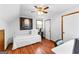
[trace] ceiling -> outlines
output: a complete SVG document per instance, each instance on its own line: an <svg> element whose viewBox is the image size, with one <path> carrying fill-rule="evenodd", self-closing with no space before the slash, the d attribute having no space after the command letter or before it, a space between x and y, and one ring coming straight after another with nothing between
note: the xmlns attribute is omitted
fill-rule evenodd
<svg viewBox="0 0 79 59"><path fill-rule="evenodd" d="M77 4L46 4L44 5L49 7L48 12L47 14L42 15L38 15L38 14L34 12L30 12L35 10L34 6L39 5L40 4L0 4L0 20L5 20L3 21L9 22L17 19L18 17L23 16L29 17L37 19L39 18L48 19L56 17L64 12L66 12L68 10L72 10L76 8L79 8L79 5Z"/></svg>
<svg viewBox="0 0 79 59"><path fill-rule="evenodd" d="M46 4L44 5L49 7L48 12L47 14L41 15L36 14L38 13L32 12L30 12L35 10L34 6L39 5L41 4L24 4L22 5L21 6L21 16L25 16L39 18L51 18L60 14L68 10L71 10L75 8L79 8L79 5L77 4Z"/></svg>

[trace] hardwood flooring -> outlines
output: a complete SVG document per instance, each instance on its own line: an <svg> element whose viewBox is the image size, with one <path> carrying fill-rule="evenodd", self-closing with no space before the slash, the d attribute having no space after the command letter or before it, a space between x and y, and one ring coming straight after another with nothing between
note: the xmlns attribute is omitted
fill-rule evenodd
<svg viewBox="0 0 79 59"><path fill-rule="evenodd" d="M16 49L17 50L11 50L12 46L12 45L11 43L6 51L8 54L55 54L50 50L55 47L55 46L54 42L46 39L43 39L42 42L40 42L30 45Z"/></svg>

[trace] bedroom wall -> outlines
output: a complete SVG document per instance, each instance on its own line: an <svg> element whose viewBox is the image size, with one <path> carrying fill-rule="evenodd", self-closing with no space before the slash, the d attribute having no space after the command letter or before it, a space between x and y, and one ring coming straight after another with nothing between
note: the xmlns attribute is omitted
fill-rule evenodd
<svg viewBox="0 0 79 59"><path fill-rule="evenodd" d="M74 12L79 10L79 8L74 8L76 9L72 9L65 11L65 12L54 17L53 16L53 20L50 21L52 22L51 24L52 28L51 26L51 30L52 36L51 34L51 39L55 41L59 39L61 39L61 16L65 14Z"/></svg>
<svg viewBox="0 0 79 59"><path fill-rule="evenodd" d="M22 6L21 4L20 9L20 17L31 18L32 18L33 22L33 29L37 28L36 27L36 18L32 16L32 15L27 12L28 10L27 9L25 10ZM13 27L11 29L13 30L11 30L14 35L14 32L22 31L26 31L24 30L20 30L20 19L18 18L17 20L13 20L11 23L12 25L11 26Z"/></svg>
<svg viewBox="0 0 79 59"><path fill-rule="evenodd" d="M15 4L16 5L10 4L11 5L7 4L8 5L4 4L1 4L0 7L0 28L4 28L5 30L5 49L6 49L11 40L10 37L11 39L11 35L10 26L11 28L10 23L11 21L17 19L15 18L19 18L19 5Z"/></svg>
<svg viewBox="0 0 79 59"><path fill-rule="evenodd" d="M60 26L60 16L58 16L54 17L51 21L51 40L55 41L59 39L60 39L60 33L61 35L60 31L61 33Z"/></svg>
<svg viewBox="0 0 79 59"><path fill-rule="evenodd" d="M13 33L21 31L26 31L24 30L20 30L20 19L19 18L11 22L11 30ZM33 19L33 29L37 28L36 27L36 23L35 19L31 18ZM31 17L24 16L23 17L29 18Z"/></svg>

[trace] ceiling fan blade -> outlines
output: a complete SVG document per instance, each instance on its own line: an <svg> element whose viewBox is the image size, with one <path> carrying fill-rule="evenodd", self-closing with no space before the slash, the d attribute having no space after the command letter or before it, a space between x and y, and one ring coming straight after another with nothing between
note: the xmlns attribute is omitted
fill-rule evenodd
<svg viewBox="0 0 79 59"><path fill-rule="evenodd" d="M45 7L44 10L48 9L50 7Z"/></svg>
<svg viewBox="0 0 79 59"><path fill-rule="evenodd" d="M39 7L35 6L33 7L37 8Z"/></svg>
<svg viewBox="0 0 79 59"><path fill-rule="evenodd" d="M43 13L49 13L47 11L43 11Z"/></svg>

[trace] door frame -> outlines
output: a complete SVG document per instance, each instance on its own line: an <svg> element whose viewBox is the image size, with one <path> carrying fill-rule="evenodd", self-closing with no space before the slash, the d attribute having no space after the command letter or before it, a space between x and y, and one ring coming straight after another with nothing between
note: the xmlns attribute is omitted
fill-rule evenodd
<svg viewBox="0 0 79 59"><path fill-rule="evenodd" d="M79 13L79 11L75 11L75 12L65 14L61 16L61 38L63 41L64 35L64 29L63 31L64 27L63 29L64 25L63 27L64 22L63 24L64 18L66 16L68 16Z"/></svg>
<svg viewBox="0 0 79 59"><path fill-rule="evenodd" d="M0 31L3 31L3 47L4 45L3 49L4 49L3 51L5 51L5 35L5 31L6 30L2 29Z"/></svg>
<svg viewBox="0 0 79 59"><path fill-rule="evenodd" d="M44 31L46 28L45 27L45 23L46 21L50 21L50 41L51 39L51 19L48 19L44 21Z"/></svg>

